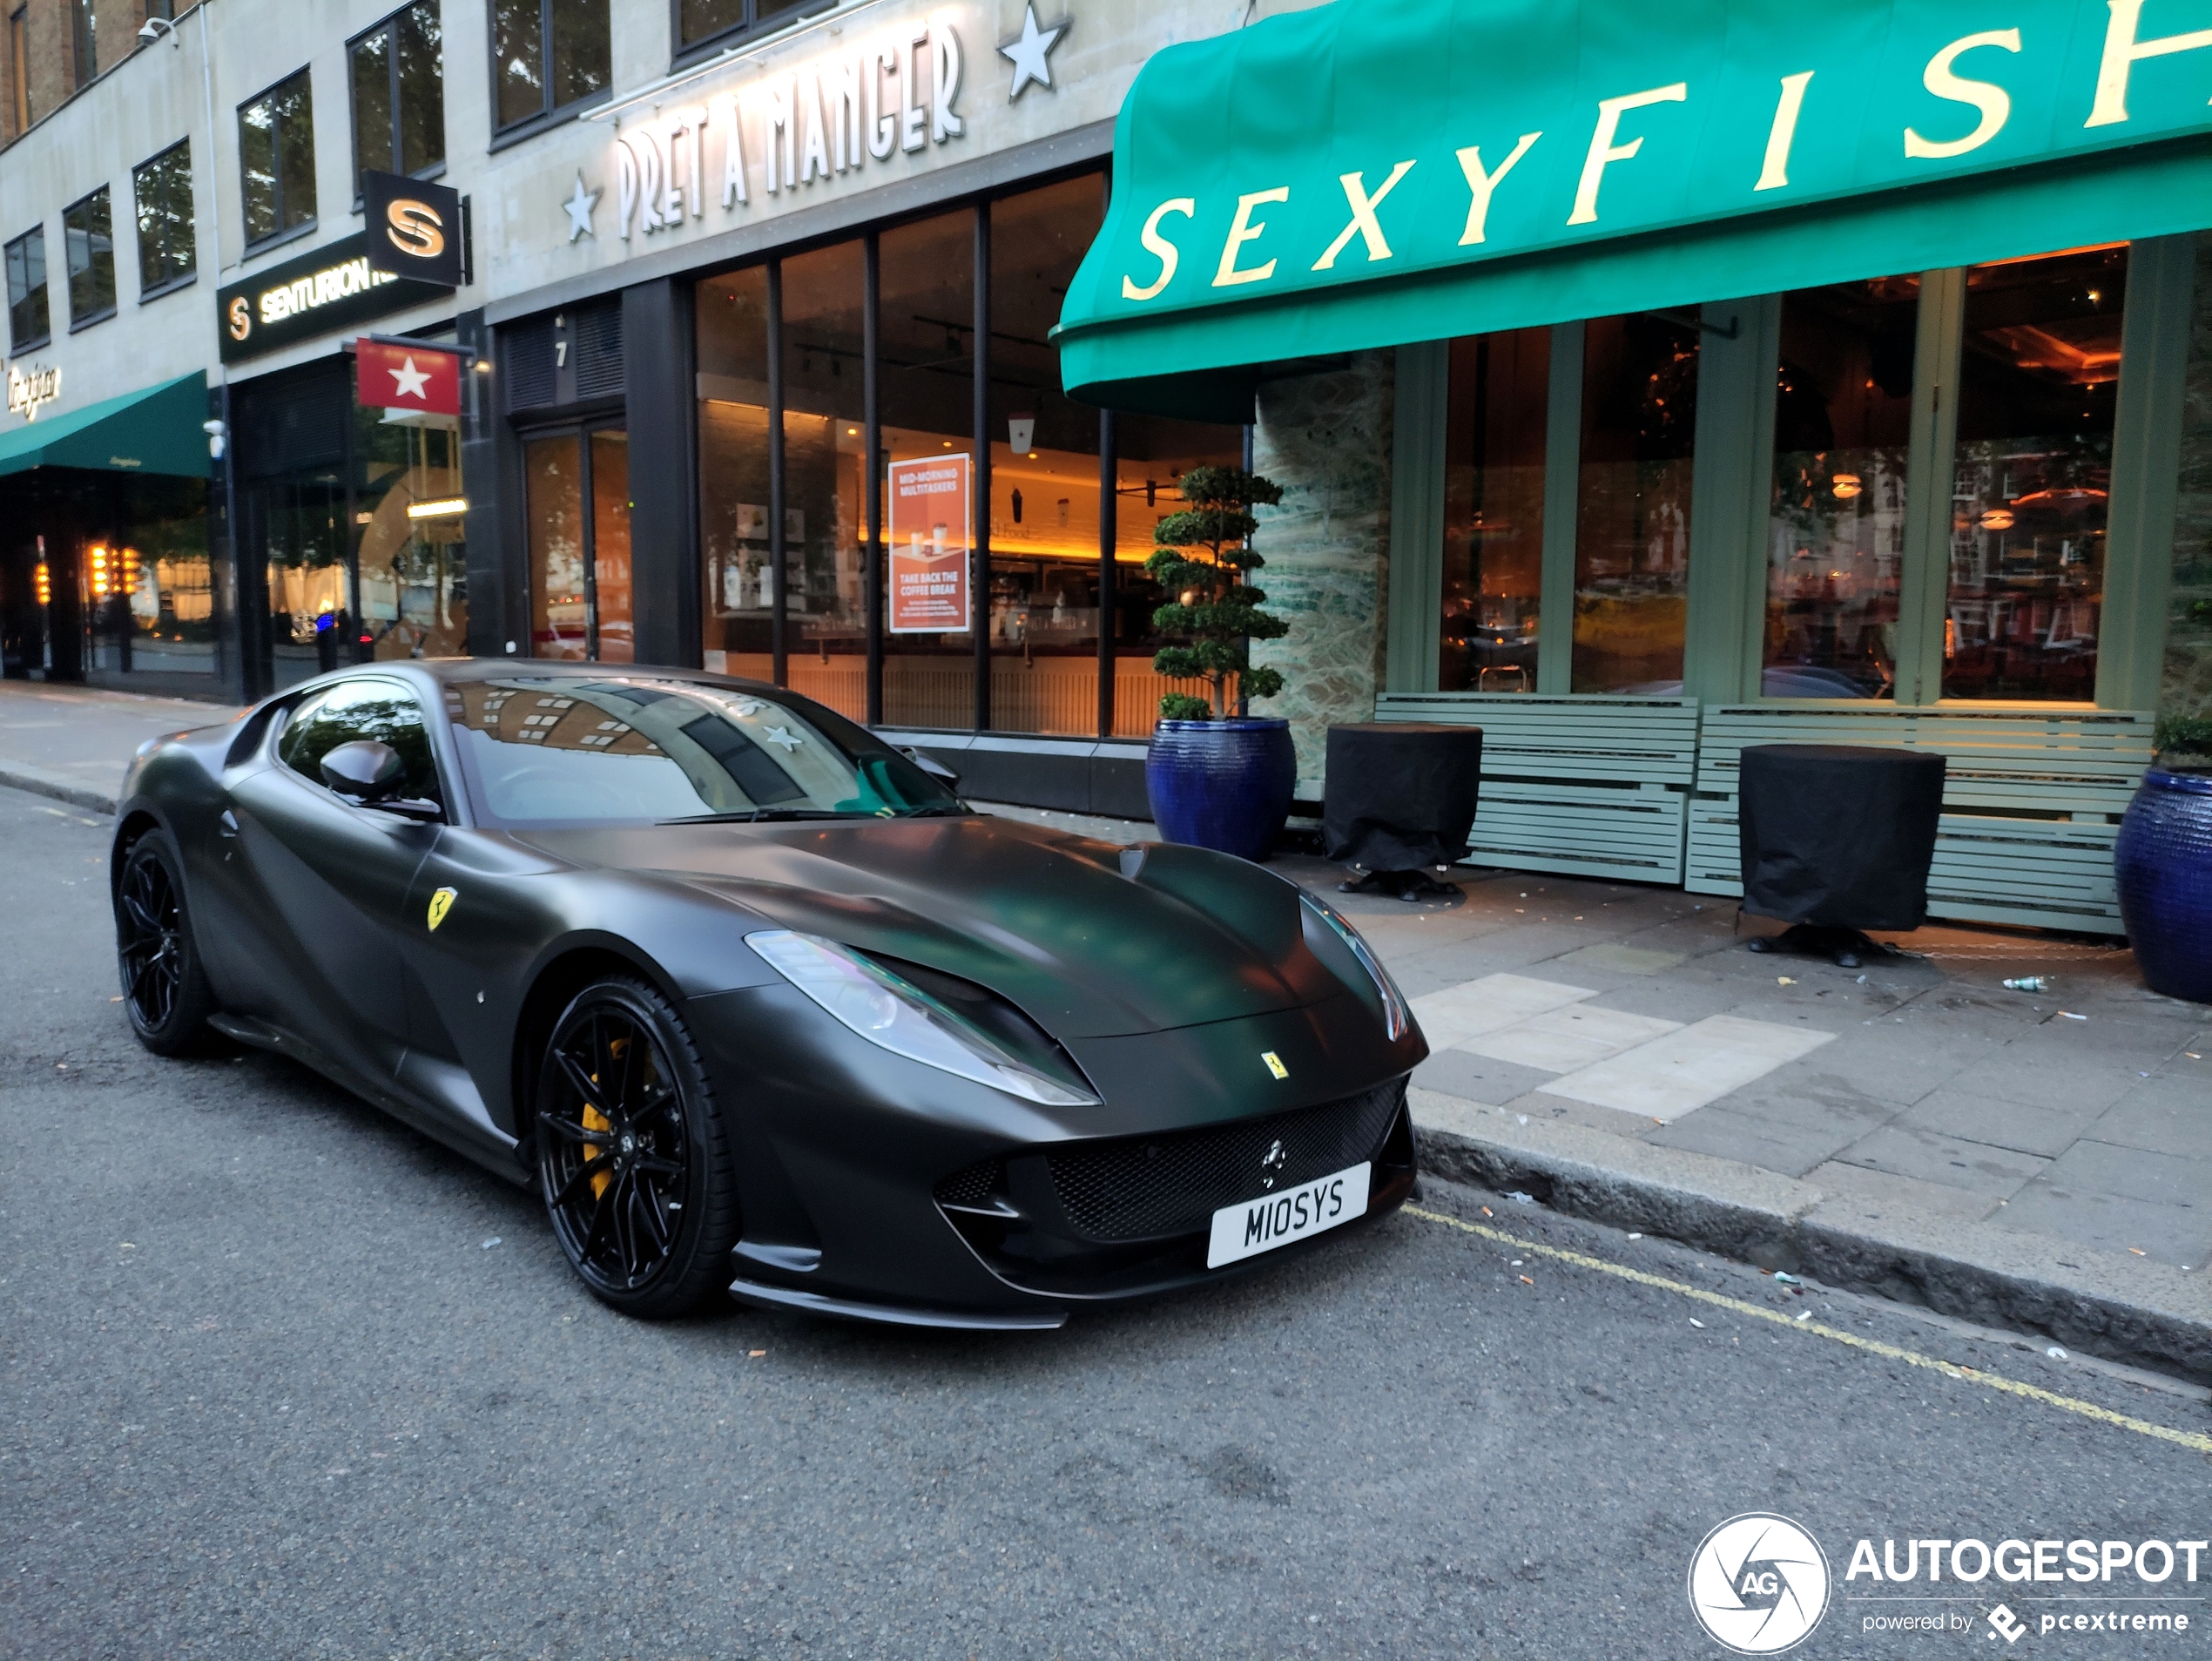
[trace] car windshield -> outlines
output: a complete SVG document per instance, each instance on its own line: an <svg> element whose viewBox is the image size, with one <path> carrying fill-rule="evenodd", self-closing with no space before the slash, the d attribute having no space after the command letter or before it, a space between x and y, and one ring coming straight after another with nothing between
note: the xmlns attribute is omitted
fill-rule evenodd
<svg viewBox="0 0 2212 1661"><path fill-rule="evenodd" d="M964 811L961 804L917 765L848 720L806 700L766 691L617 673L590 677L524 675L448 684L447 710L487 817L507 824L537 824L886 816Z"/></svg>

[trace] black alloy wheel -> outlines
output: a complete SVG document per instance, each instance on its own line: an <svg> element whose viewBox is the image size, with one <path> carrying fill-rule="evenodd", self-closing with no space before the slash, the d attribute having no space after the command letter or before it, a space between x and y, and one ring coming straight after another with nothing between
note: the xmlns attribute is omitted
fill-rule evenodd
<svg viewBox="0 0 2212 1661"><path fill-rule="evenodd" d="M650 985L624 977L598 982L576 995L556 1024L539 1073L536 1144L541 1189L557 1238L576 1272L595 1294L626 1313L655 1318L689 1313L726 1288L739 1225L729 1145L695 1049L672 1007Z"/></svg>
<svg viewBox="0 0 2212 1661"><path fill-rule="evenodd" d="M135 1035L150 1051L165 1056L179 1056L197 1050L207 1041L206 1018L216 1008L212 991L203 969L186 913L178 862L164 834L153 830L140 837L128 851L115 893L118 969L125 1007Z"/></svg>

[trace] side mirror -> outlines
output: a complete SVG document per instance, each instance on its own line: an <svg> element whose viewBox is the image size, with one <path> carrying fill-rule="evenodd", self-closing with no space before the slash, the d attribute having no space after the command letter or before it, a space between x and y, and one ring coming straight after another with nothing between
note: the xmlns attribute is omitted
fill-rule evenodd
<svg viewBox="0 0 2212 1661"><path fill-rule="evenodd" d="M939 760L912 747L900 746L900 753L949 792L957 794L960 776Z"/></svg>
<svg viewBox="0 0 2212 1661"><path fill-rule="evenodd" d="M325 785L338 794L363 806L371 806L397 795L404 785L404 764L398 752L389 746L374 739L352 740L334 746L323 756L319 766Z"/></svg>

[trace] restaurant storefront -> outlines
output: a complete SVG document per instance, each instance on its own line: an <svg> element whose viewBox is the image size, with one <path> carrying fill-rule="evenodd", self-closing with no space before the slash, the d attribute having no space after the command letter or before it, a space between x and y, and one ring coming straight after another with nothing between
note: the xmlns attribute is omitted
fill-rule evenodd
<svg viewBox="0 0 2212 1661"><path fill-rule="evenodd" d="M1116 141L1114 205L1069 293L1056 338L1075 395L1090 402L1255 422L1258 463L1291 488L1258 542L1294 629L1265 658L1286 671L1306 793L1318 793L1325 723L1368 718L1465 720L1487 735L1476 863L1735 891L1735 755L1743 744L1791 739L1927 746L1951 758L1932 892L1937 915L2116 932L2111 838L2149 752L2168 651L2189 652L2199 606L2176 606L2204 566L2203 467L2208 286L2199 231L2212 222L2212 37L2161 0L2031 0L1995 20L1956 6L1836 5L1816 37L1772 4L1712 5L1667 18L1603 0L1510 16L1473 0L1426 0L1380 13L1334 4L1159 54L1132 90ZM1316 452L1316 422L1362 444ZM1371 529L1330 537L1326 512Z"/></svg>

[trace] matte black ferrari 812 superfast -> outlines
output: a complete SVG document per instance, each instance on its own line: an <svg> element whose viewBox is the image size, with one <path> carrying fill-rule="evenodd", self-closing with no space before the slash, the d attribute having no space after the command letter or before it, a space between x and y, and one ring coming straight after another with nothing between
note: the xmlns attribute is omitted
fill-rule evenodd
<svg viewBox="0 0 2212 1661"><path fill-rule="evenodd" d="M147 745L126 778L111 863L125 1007L141 1041L165 1055L226 1038L291 1056L542 1196L565 1255L599 1298L641 1316L682 1312L724 1289L755 1303L928 1325L1049 1327L1084 1303L1192 1284L1401 1203L1415 1174L1404 1082L1426 1048L1399 993L1357 932L1325 904L1261 867L1186 846L1119 847L970 810L947 774L799 695L714 675L623 665L458 660L365 665L294 687L226 723Z"/></svg>

